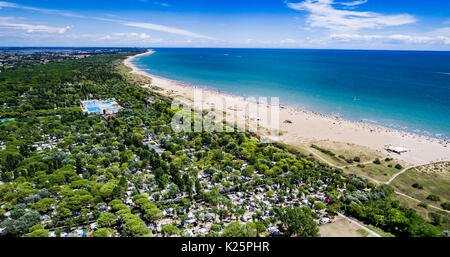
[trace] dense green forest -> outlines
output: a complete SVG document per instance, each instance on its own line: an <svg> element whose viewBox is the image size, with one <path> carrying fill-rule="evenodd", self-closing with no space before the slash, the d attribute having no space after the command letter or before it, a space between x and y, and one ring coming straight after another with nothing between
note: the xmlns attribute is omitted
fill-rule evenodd
<svg viewBox="0 0 450 257"><path fill-rule="evenodd" d="M276 228L282 236L318 236L317 221L324 217L333 217L340 211L398 236L441 236L443 231L423 219L412 210L403 207L391 198L392 190L388 185L377 186L360 177L344 175L341 170L318 163L310 157L289 151L278 144L260 143L257 135L242 132L226 133L193 132L175 134L168 125L177 110L171 109L170 99L131 83L116 71L117 66L124 58L140 52L123 51L115 54L104 54L88 58L19 68L0 73L0 118L15 118L0 124L0 205L0 233L4 236L62 236L81 229L83 235L103 237L110 236L268 236L272 228ZM106 119L101 115L83 113L80 100L90 99L115 99L122 108L116 116ZM228 194L246 194L238 204Z"/></svg>

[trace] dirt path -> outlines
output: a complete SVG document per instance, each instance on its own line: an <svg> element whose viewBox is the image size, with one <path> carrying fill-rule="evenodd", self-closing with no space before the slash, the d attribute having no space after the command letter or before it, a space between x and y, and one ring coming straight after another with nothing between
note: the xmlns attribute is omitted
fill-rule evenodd
<svg viewBox="0 0 450 257"><path fill-rule="evenodd" d="M319 159L332 167L342 169L345 167L357 166L359 164L368 164L372 163L371 161L349 165L343 166L338 166L334 164L333 164L322 157L316 153L312 151L309 149L305 148L305 150L312 154L314 156L318 158ZM364 177L376 183L377 184L381 184L381 182L369 177Z"/></svg>
<svg viewBox="0 0 450 257"><path fill-rule="evenodd" d="M347 220L359 226L373 235L378 236L376 237L381 237L380 235L366 227L365 226L358 223L350 218L345 216L341 214L338 214ZM425 165L415 165L404 169L401 171L393 175L394 176L385 183L389 185L392 181L400 175L409 170L415 168ZM314 152L309 149L304 149L322 161L331 166L337 168L342 168L333 164ZM408 198L417 202L423 202L410 196L397 191L395 191L395 193ZM438 210L450 213L450 211L445 210L441 208L431 205L429 205L429 206ZM368 177L365 178L367 178L377 183L377 184L381 184L380 182Z"/></svg>
<svg viewBox="0 0 450 257"><path fill-rule="evenodd" d="M316 157L327 164L333 167L338 168L342 168L333 164L327 160L325 159L321 156L317 154L311 150L307 148L305 148L305 150L312 154L312 155Z"/></svg>
<svg viewBox="0 0 450 257"><path fill-rule="evenodd" d="M337 168L344 169L346 167L351 167L359 165L364 165L372 163L373 162L369 161L361 163L355 163L342 166L338 166L334 164L333 164L321 156L311 150L311 149L306 148L304 149L318 158L322 161L331 166Z"/></svg>
<svg viewBox="0 0 450 257"><path fill-rule="evenodd" d="M374 231L361 224L358 222L357 222L350 218L344 215L339 213L338 215L342 217L348 221L358 226L366 231L376 237L383 237L380 235Z"/></svg>
<svg viewBox="0 0 450 257"><path fill-rule="evenodd" d="M425 166L423 165L414 165L416 166L411 166L407 168L406 168L399 172L393 175L391 179L388 179L390 180L385 183L388 184L389 184L396 178L400 175L407 171L408 170L416 168L421 166ZM430 164L432 164L431 162Z"/></svg>
<svg viewBox="0 0 450 257"><path fill-rule="evenodd" d="M419 200L410 196L397 191L395 191L396 194L406 197L417 202L423 202ZM436 209L442 211L449 213L450 213L450 211L442 209L442 208L437 207L433 205L429 205L428 203L428 206Z"/></svg>

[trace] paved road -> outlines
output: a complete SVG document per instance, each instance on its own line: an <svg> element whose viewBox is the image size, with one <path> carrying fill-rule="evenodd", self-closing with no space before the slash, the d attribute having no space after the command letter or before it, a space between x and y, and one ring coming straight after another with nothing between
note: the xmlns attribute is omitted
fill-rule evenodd
<svg viewBox="0 0 450 257"><path fill-rule="evenodd" d="M369 233L376 237L383 237L374 231L361 224L346 216L340 213L337 214L342 217L348 221L360 227Z"/></svg>

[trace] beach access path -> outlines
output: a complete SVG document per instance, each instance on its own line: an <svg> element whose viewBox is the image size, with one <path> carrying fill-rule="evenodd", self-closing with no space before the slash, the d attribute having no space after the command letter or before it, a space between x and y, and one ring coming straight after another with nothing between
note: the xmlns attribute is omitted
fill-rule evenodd
<svg viewBox="0 0 450 257"><path fill-rule="evenodd" d="M409 170L423 166L425 165L415 165L404 169L401 171L393 175L394 176L385 183L385 184L389 184L388 185L400 175L404 173ZM403 193L396 191L394 192L397 194L406 197L417 202L423 202L421 201ZM450 213L450 211L442 209L442 208L432 205L428 205L431 207L445 212ZM434 163L429 163L432 164Z"/></svg>
<svg viewBox="0 0 450 257"><path fill-rule="evenodd" d="M388 184L389 184L396 178L400 175L409 170L412 169L422 166L425 166L423 165L416 165L408 167L397 173L393 175L394 176L385 183ZM431 162L430 164L432 164Z"/></svg>
<svg viewBox="0 0 450 257"><path fill-rule="evenodd" d="M411 169L417 168L422 166L424 165L415 165L406 168L399 172L393 175L385 184L389 184L388 185L400 175ZM305 150L312 154L314 156L332 167L338 168L342 168L344 167L337 166L328 161L319 155L315 153L309 149L306 148ZM393 191L397 194L418 202L423 202L419 200L403 193L397 191ZM442 209L442 208L432 205L428 205L431 207L435 209L449 213L450 213L450 211ZM374 179L367 177L366 178L373 181L378 184L383 184L378 181ZM340 214L340 216L346 217L344 215ZM360 226L364 226L359 224L358 224ZM370 229L366 228L368 232L368 230ZM372 162L368 162L366 163L370 163ZM353 223L355 223L354 220Z"/></svg>

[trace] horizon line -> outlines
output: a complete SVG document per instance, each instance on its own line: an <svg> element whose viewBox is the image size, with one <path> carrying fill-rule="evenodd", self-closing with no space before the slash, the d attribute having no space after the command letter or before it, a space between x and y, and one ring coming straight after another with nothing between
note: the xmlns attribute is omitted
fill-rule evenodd
<svg viewBox="0 0 450 257"><path fill-rule="evenodd" d="M128 48L141 49L156 49L160 48L173 49L250 49L273 50L330 50L367 51L401 51L424 52L450 52L450 48L449 50L417 49L375 49L353 48L287 48L265 47L212 47L204 46L200 47L192 46L188 47L182 46L174 47L170 46L148 47L126 46L0 46L0 50L2 48L81 48L113 48L124 49Z"/></svg>

